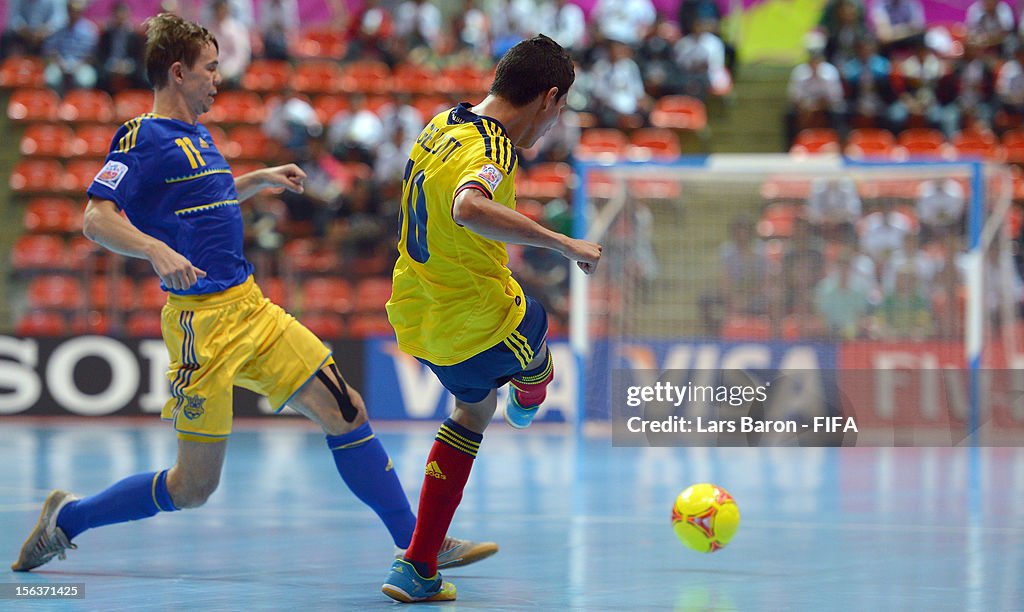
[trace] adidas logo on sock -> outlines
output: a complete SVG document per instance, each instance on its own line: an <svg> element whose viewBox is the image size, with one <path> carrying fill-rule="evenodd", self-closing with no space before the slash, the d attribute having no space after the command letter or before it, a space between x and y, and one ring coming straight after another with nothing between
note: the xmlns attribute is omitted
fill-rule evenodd
<svg viewBox="0 0 1024 612"><path fill-rule="evenodd" d="M440 468L436 460L431 462L426 466L425 473L426 475L442 480L446 480L446 476Z"/></svg>

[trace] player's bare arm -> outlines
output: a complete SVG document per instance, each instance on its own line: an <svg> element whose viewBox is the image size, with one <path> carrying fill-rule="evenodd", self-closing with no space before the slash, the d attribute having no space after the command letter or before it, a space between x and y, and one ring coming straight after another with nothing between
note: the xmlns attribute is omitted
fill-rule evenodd
<svg viewBox="0 0 1024 612"><path fill-rule="evenodd" d="M540 247L554 250L571 260L576 261L581 270L588 274L593 273L596 269L601 256L602 246L594 242L572 238L546 228L520 213L494 202L477 189L465 189L455 199L452 210L453 219L460 224L483 237L508 243Z"/></svg>
<svg viewBox="0 0 1024 612"><path fill-rule="evenodd" d="M283 165L254 171L236 178L235 183L239 201L244 201L253 196L261 190L265 188L285 189L297 193L302 193L304 189L303 184L307 174L295 164L290 163Z"/></svg>
<svg viewBox="0 0 1024 612"><path fill-rule="evenodd" d="M112 252L131 257L148 260L164 284L169 288L177 290L186 290L196 283L198 278L205 277L206 272L192 265L190 261L163 242L152 237L139 230L127 219L120 214L114 202L101 199L91 199L86 208L83 221L83 235Z"/></svg>

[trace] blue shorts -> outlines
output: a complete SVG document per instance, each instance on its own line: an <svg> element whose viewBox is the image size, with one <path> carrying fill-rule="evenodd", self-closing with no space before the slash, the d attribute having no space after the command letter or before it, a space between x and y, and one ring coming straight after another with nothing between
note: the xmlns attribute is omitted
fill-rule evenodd
<svg viewBox="0 0 1024 612"><path fill-rule="evenodd" d="M541 304L527 296L525 313L522 321L508 338L492 347L462 362L448 366L439 366L422 359L418 359L431 369L445 388L459 400L468 403L480 402L493 390L501 387L515 376L523 372L544 344L548 329L546 312Z"/></svg>

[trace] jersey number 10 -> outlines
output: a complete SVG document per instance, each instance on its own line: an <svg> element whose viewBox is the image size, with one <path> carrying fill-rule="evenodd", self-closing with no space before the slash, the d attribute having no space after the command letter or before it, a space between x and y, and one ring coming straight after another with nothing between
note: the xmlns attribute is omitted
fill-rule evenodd
<svg viewBox="0 0 1024 612"><path fill-rule="evenodd" d="M423 184L426 176L422 170L418 172L410 179L413 167L413 161L409 160L406 167L403 182L407 192L407 196L404 208L406 213L406 248L409 255L413 260L425 264L430 257L427 240L427 219L428 215Z"/></svg>

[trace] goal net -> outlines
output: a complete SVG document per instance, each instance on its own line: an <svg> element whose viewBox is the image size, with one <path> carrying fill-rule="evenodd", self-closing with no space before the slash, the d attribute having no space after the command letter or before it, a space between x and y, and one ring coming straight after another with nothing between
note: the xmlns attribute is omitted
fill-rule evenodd
<svg viewBox="0 0 1024 612"><path fill-rule="evenodd" d="M604 244L603 263L592 277L575 274L571 286L570 338L577 364L581 423L607 421L625 400L617 379L673 374L687 383L742 372L763 382L784 372L813 372L819 395L837 391L843 398L810 408L793 399L762 408L799 423L817 416L856 416L859 424L884 430L892 443L921 443L920 431L943 430L955 444L980 427L1024 429L1024 410L993 390L1013 386L1011 370L1021 352L1016 333L1023 286L1012 246L1015 235L1014 175L1008 167L970 162L852 163L837 157L795 159L787 156L715 156L664 163L581 164L575 211L576 233Z"/></svg>

